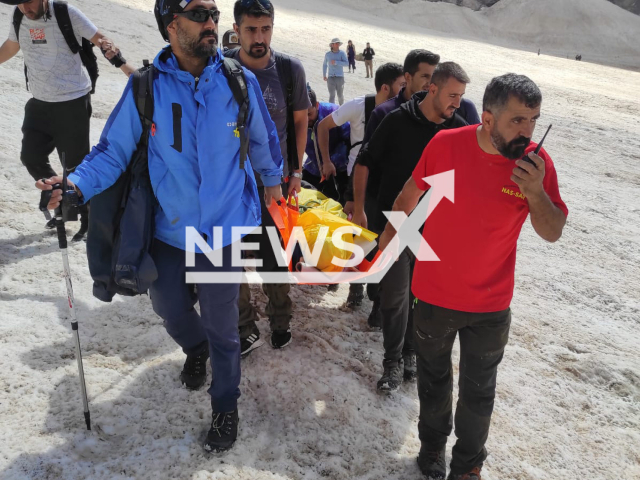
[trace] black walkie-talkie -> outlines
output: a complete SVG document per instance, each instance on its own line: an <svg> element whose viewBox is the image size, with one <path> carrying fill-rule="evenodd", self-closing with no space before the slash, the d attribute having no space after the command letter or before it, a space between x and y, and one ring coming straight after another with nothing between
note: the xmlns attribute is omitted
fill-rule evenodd
<svg viewBox="0 0 640 480"><path fill-rule="evenodd" d="M542 147L544 141L552 126L552 124L550 124L542 139L538 145L537 146L533 153L537 155L538 155ZM537 168L536 164L528 157L528 154L524 155L521 159L531 164L535 167Z"/></svg>

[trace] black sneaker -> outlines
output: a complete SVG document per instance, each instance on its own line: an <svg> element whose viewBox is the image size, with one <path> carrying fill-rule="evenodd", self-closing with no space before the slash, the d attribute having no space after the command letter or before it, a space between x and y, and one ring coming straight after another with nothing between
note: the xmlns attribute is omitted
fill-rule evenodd
<svg viewBox="0 0 640 480"><path fill-rule="evenodd" d="M207 343L206 347L198 354L187 355L187 357L182 371L180 375L180 379L183 385L190 390L198 390L206 382L206 365L209 358L209 349Z"/></svg>
<svg viewBox="0 0 640 480"><path fill-rule="evenodd" d="M56 228L56 221L55 217L47 221L46 225L45 223L45 228L48 229L52 229Z"/></svg>
<svg viewBox="0 0 640 480"><path fill-rule="evenodd" d="M241 339L241 356L244 357L248 356L252 351L258 348L264 344L264 341L260 339L260 333L256 328L247 338Z"/></svg>
<svg viewBox="0 0 640 480"><path fill-rule="evenodd" d="M377 383L377 391L380 393L391 393L397 391L402 383L403 379L403 370L402 359L398 363L390 365L386 364L384 367L383 375Z"/></svg>
<svg viewBox="0 0 640 480"><path fill-rule="evenodd" d="M417 458L418 465L423 475L425 475L428 480L444 480L446 475L445 448L440 449L442 450L434 451L428 451L421 449L418 457Z"/></svg>
<svg viewBox="0 0 640 480"><path fill-rule="evenodd" d="M446 480L481 480L481 467L474 467L471 471L463 474L456 474L450 473Z"/></svg>
<svg viewBox="0 0 640 480"><path fill-rule="evenodd" d="M277 330L272 332L271 339L271 344L274 349L280 349L285 347L291 343L292 337L290 329L286 330Z"/></svg>
<svg viewBox="0 0 640 480"><path fill-rule="evenodd" d="M373 329L382 329L382 315L380 309L380 303L378 298L376 298L373 303L372 309L367 321L368 326Z"/></svg>
<svg viewBox="0 0 640 480"><path fill-rule="evenodd" d="M364 298L364 285L360 284L354 284L350 285L348 297L346 302L346 306L351 309L356 309L360 307Z"/></svg>
<svg viewBox="0 0 640 480"><path fill-rule="evenodd" d="M405 381L414 382L417 378L417 364L416 357L415 353L403 355L404 371L403 377Z"/></svg>
<svg viewBox="0 0 640 480"><path fill-rule="evenodd" d="M232 412L220 413L213 413L211 426L203 446L205 451L212 453L220 453L229 450L235 442L237 437L239 417L238 416L238 411L237 409Z"/></svg>

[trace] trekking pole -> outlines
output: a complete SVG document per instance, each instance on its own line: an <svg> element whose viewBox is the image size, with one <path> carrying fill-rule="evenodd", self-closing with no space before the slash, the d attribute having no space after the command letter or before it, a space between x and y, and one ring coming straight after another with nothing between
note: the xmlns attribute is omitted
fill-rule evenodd
<svg viewBox="0 0 640 480"><path fill-rule="evenodd" d="M59 248L62 254L64 279L66 284L68 303L71 316L71 327L74 333L75 339L75 346L84 411L85 422L88 430L91 430L91 424L89 407L84 374L78 325L75 308L75 304L73 292L67 248L67 242L65 225L65 221L77 221L78 207L78 199L75 190L67 191L67 172L65 166L65 154L62 152L61 159L63 170L63 179L62 184L54 184L52 190L46 191L42 191L41 195L40 210L45 211L50 200L53 190L61 189L63 193L62 199L60 204L55 210L55 223L57 232Z"/></svg>

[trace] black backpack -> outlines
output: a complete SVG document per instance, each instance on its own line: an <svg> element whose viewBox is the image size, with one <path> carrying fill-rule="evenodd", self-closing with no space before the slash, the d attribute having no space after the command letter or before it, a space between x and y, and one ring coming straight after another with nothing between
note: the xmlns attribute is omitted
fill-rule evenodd
<svg viewBox="0 0 640 480"><path fill-rule="evenodd" d="M90 273L94 281L93 295L100 300L110 302L115 294L133 296L146 293L158 274L150 253L155 231L154 219L157 202L150 182L148 164L148 138L154 129L153 116L154 112L153 81L156 74L156 69L145 61L145 66L133 74L132 86L136 101L136 105L143 129L137 148L127 169L113 185L91 199L91 213L89 217L89 230L87 240L87 254ZM244 168L248 150L249 139L246 132L249 104L248 93L243 71L239 63L231 59L224 59L224 72L239 108L237 126L240 136L240 168Z"/></svg>
<svg viewBox="0 0 640 480"><path fill-rule="evenodd" d="M287 55L277 52L273 52L279 80L287 107L286 127L287 131L287 152L289 171L291 172L300 168L297 147L297 143L293 111L293 76L291 66L291 58ZM224 50L224 57L232 59L237 55L239 48Z"/></svg>
<svg viewBox="0 0 640 480"><path fill-rule="evenodd" d="M89 39L82 38L82 45L78 44L69 15L67 2L63 0L57 0L53 3L53 7L58 25L69 48L75 54L79 54L82 62L88 72L92 85L91 94L95 93L95 88L98 76L99 76L97 60L96 56L93 51L94 46ZM16 7L13 17L13 24L16 36L19 43L19 31L24 14ZM24 69L27 91L29 88L27 66L25 65Z"/></svg>

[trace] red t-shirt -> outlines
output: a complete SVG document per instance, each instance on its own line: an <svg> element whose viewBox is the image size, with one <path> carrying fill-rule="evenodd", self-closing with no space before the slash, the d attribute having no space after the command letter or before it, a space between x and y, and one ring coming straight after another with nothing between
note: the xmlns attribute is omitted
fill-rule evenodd
<svg viewBox="0 0 640 480"><path fill-rule="evenodd" d="M510 178L516 163L502 156L485 153L478 144L476 135L477 125L442 131L429 143L413 173L413 178L419 188L426 191L431 187L422 178L454 169L455 204L444 198L426 221L423 236L439 258L439 262L416 262L412 285L413 294L422 301L445 308L469 312L491 312L504 310L509 307L513 294L517 241L523 224L529 213L528 201ZM569 211L560 196L555 168L549 155L542 149L539 155L545 160L545 175L543 186L551 201L567 215ZM537 145L531 142L526 152L533 151Z"/></svg>

